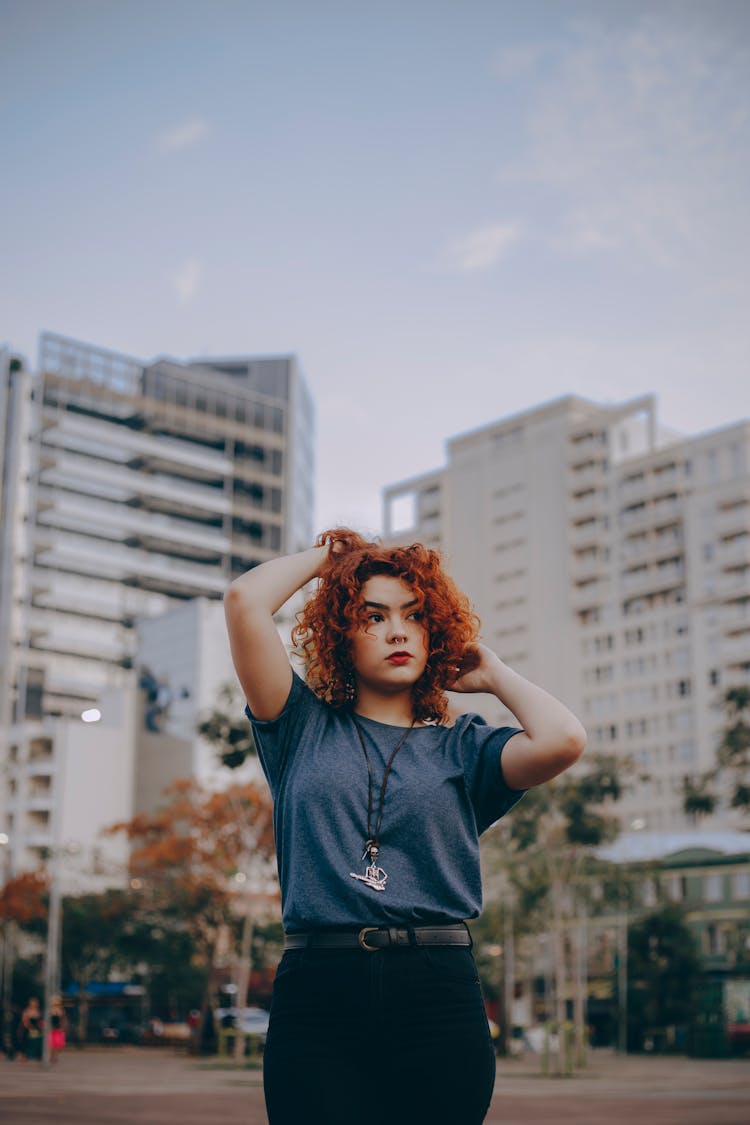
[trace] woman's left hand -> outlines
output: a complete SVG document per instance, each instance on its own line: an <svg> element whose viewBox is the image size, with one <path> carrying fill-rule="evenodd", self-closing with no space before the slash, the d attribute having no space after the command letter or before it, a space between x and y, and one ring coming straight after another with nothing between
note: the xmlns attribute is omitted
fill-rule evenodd
<svg viewBox="0 0 750 1125"><path fill-rule="evenodd" d="M466 693L492 692L493 674L500 663L499 659L494 652L484 645L479 643L474 643L467 646L455 681L446 685L447 690Z"/></svg>

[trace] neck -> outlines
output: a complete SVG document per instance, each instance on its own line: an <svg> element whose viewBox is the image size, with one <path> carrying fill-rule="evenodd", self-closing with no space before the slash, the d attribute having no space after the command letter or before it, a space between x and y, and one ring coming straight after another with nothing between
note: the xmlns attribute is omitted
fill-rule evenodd
<svg viewBox="0 0 750 1125"><path fill-rule="evenodd" d="M355 713L374 720L391 725L408 727L414 723L414 718L411 694L411 689L385 696L370 690L360 683L354 708Z"/></svg>

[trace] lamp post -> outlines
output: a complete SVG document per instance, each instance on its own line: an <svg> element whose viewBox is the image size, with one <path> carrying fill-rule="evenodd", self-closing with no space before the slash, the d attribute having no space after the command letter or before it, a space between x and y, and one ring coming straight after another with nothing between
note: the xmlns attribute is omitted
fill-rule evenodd
<svg viewBox="0 0 750 1125"><path fill-rule="evenodd" d="M57 848L53 853L50 874L50 885L45 960L43 1043L42 1063L45 1067L49 1067L51 1060L50 1037L52 998L58 990L59 980L61 895L58 867Z"/></svg>
<svg viewBox="0 0 750 1125"><path fill-rule="evenodd" d="M49 872L50 878L48 919L45 952L44 998L44 1028L42 1061L45 1068L51 1065L50 1035L52 997L59 992L60 976L61 915L62 898L59 863L61 854L75 854L77 847L63 847L56 844L60 836L64 761L63 759L58 777L59 793L54 805L53 817L54 821L52 835L53 845ZM82 711L80 718L86 724L99 722L103 716L98 706Z"/></svg>

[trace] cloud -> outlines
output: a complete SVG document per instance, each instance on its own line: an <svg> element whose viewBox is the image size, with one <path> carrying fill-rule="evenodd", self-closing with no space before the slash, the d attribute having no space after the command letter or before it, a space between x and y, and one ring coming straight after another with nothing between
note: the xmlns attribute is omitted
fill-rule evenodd
<svg viewBox="0 0 750 1125"><path fill-rule="evenodd" d="M172 278L180 303L186 304L195 296L202 274L202 267L198 259L192 258L185 261Z"/></svg>
<svg viewBox="0 0 750 1125"><path fill-rule="evenodd" d="M162 132L158 138L158 148L163 153L179 151L194 146L207 137L210 131L210 127L206 118L199 116L195 116L184 121L170 129Z"/></svg>
<svg viewBox="0 0 750 1125"><path fill-rule="evenodd" d="M543 190L549 199L546 226L551 244L581 253L598 253L621 249L659 266L705 268L711 260L731 259L738 268L740 251L748 235L750 89L746 80L750 59L746 37L714 23L697 6L684 9L687 18L675 19L679 7L667 6L637 13L624 22L578 21L565 41L550 45L532 83L524 84L524 144L512 161L504 160L502 185L530 185L530 195ZM532 58L509 56L500 72L506 80L513 69L525 81Z"/></svg>
<svg viewBox="0 0 750 1125"><path fill-rule="evenodd" d="M447 252L454 267L463 272L471 272L489 268L497 263L500 259L519 238L522 230L518 224L496 224L476 230L455 241Z"/></svg>

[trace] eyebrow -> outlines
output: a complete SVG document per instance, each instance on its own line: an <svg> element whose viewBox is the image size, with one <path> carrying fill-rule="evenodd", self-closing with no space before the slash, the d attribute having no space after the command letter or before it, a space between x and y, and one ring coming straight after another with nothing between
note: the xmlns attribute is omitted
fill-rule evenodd
<svg viewBox="0 0 750 1125"><path fill-rule="evenodd" d="M372 601L365 601L364 604L367 607L383 610L389 610L391 607L383 603ZM402 610L413 607L418 604L418 599L414 599L397 607Z"/></svg>

